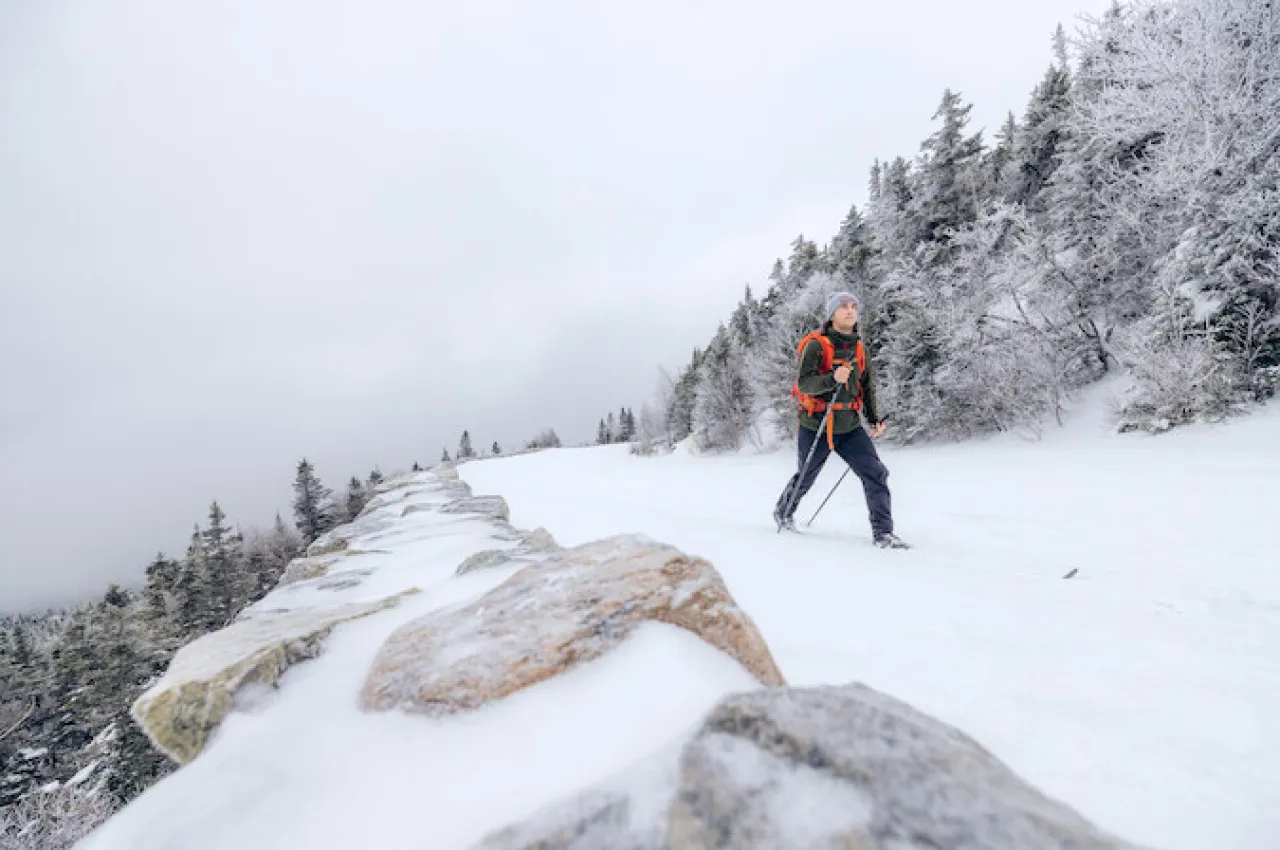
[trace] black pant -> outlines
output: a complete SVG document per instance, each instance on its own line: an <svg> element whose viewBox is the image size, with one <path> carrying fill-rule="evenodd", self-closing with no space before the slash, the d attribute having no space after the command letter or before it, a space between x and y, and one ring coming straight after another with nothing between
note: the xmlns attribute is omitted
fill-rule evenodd
<svg viewBox="0 0 1280 850"><path fill-rule="evenodd" d="M890 491L887 486L888 471L879 458L871 438L864 428L859 427L851 432L834 436L835 451L861 480L868 509L872 531L875 536L893 531ZM789 481L777 503L776 515L789 517L794 514L796 507L815 482L831 452L825 436L800 426L797 443L799 468ZM807 456L816 439L818 442L802 481L800 477ZM798 483L799 489L788 512L788 505Z"/></svg>

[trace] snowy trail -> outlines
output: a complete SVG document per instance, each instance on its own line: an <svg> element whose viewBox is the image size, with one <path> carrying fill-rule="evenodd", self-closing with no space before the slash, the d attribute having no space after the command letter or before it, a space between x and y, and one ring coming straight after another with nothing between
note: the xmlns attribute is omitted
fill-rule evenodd
<svg viewBox="0 0 1280 850"><path fill-rule="evenodd" d="M477 492L506 496L517 527L546 526L563 545L579 544L611 533L642 532L711 559L759 625L792 685L862 681L903 698L976 736L1026 778L1107 828L1154 847L1274 850L1280 839L1280 625L1280 529L1273 496L1280 479L1280 408L1240 422L1151 438L1102 435L1086 421L1033 443L1007 438L912 450L881 449L888 467L898 531L918 548L906 553L872 548L859 483L850 474L812 527L802 535L777 535L769 515L773 502L795 463L789 454L635 458L621 446L561 450L462 465L458 471ZM803 527L842 471L833 461L796 514Z"/></svg>

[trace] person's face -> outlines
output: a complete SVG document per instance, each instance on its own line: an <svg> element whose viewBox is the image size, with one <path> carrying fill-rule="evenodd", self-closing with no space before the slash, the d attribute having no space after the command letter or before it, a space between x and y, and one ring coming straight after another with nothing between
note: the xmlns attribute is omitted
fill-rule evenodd
<svg viewBox="0 0 1280 850"><path fill-rule="evenodd" d="M833 324L840 328L852 328L856 322L858 317L856 305L851 301L846 300L837 308L832 317Z"/></svg>

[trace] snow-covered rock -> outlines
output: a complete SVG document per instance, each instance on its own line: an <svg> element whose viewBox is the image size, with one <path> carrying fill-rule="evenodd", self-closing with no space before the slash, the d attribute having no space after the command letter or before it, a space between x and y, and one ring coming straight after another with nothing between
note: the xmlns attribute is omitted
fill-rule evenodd
<svg viewBox="0 0 1280 850"><path fill-rule="evenodd" d="M723 698L680 749L669 748L620 777L486 838L475 850L604 850L681 850L803 848L811 850L934 850L938 848L982 848L986 850L1118 850L1135 847L1095 827L1071 808L1040 793L970 737L900 701L860 684L839 687L760 689Z"/></svg>
<svg viewBox="0 0 1280 850"><path fill-rule="evenodd" d="M276 585L281 586L322 577L339 561L339 557L327 556L304 556L294 558L288 563L284 572Z"/></svg>
<svg viewBox="0 0 1280 850"><path fill-rule="evenodd" d="M486 519L506 521L509 519L509 509L505 500L499 496L476 496L474 497L464 497L450 502L438 508L442 513L455 514L473 514ZM406 514L422 509L417 506L411 506L406 509Z"/></svg>
<svg viewBox="0 0 1280 850"><path fill-rule="evenodd" d="M715 568L706 561L640 535L621 535L569 549L539 564L526 567L469 605L409 622L393 633L376 658L362 692L362 705L369 710L401 709L435 715L473 709L560 674L613 649L641 622L661 621L687 629L735 659L765 686L781 686L785 682L766 644L750 617L735 603Z"/></svg>
<svg viewBox="0 0 1280 850"><path fill-rule="evenodd" d="M376 601L258 613L203 636L183 647L174 657L163 677L136 700L130 712L158 749L179 763L188 763L200 753L208 737L231 709L237 691L249 684L275 685L284 671L295 662L315 656L319 646L335 625L392 607L413 590L408 590Z"/></svg>
<svg viewBox="0 0 1280 850"><path fill-rule="evenodd" d="M561 548L547 530L540 527L523 536L517 546L507 549L490 549L475 553L460 564L455 574L460 576L476 570L487 569L519 562L527 563L548 554L558 552Z"/></svg>

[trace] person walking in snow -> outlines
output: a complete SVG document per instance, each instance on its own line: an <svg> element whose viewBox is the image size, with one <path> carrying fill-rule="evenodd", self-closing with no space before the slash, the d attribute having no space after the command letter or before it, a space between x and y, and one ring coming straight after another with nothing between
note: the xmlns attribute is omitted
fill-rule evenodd
<svg viewBox="0 0 1280 850"><path fill-rule="evenodd" d="M858 333L858 300L852 293L838 292L827 300L824 326L801 341L798 379L792 393L800 404L798 428L798 471L792 476L775 505L774 518L780 528L794 530L794 513L800 501L811 488L831 452L838 454L861 480L875 544L883 548L908 548L907 544L894 534L890 492L887 485L888 471L880 459L872 440L882 435L886 427L877 410L870 363ZM865 415L869 431L863 425L860 414Z"/></svg>

